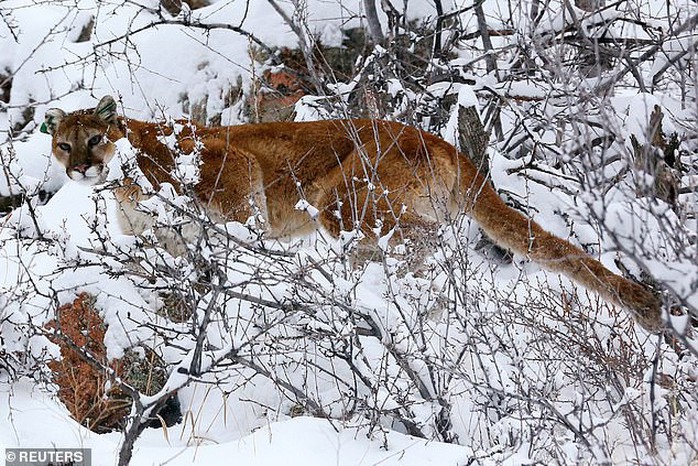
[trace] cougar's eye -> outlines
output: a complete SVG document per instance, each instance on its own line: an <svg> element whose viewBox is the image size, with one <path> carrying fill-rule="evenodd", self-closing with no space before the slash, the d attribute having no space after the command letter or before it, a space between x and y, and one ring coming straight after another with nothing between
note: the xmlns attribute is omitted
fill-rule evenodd
<svg viewBox="0 0 698 466"><path fill-rule="evenodd" d="M88 145L91 147L93 147L99 144L102 140L102 135L95 135L88 140Z"/></svg>
<svg viewBox="0 0 698 466"><path fill-rule="evenodd" d="M67 143L58 143L57 145L62 151L69 152L71 149L71 145Z"/></svg>

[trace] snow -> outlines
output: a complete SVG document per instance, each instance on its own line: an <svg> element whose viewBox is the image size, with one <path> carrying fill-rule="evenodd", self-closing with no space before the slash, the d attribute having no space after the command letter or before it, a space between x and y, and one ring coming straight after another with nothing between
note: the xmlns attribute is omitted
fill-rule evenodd
<svg viewBox="0 0 698 466"><path fill-rule="evenodd" d="M187 425L170 428L166 434L160 430L153 430L146 433L134 452L133 465L169 464L173 465L214 464L233 458L236 463L269 466L284 464L292 466L357 465L459 465L467 462L471 452L465 447L430 442L393 432L387 433L383 441L371 440L365 429L345 426L322 419L300 417L259 426L254 432L239 439L230 438L226 441L192 437ZM10 387L0 385L0 406L11 407L15 413L11 422L0 423L0 445L4 448L26 447L39 448L86 448L92 450L92 465L113 465L118 452L120 439L118 434L97 435L71 420L67 411L50 396L36 391L31 383L17 383ZM36 414L42 417L41 436L36 436Z"/></svg>
<svg viewBox="0 0 698 466"><path fill-rule="evenodd" d="M221 295L202 285L198 264L147 244L158 241L158 228L190 227L202 212L175 213L163 201L188 208L192 200L168 186L140 208L155 214L158 224L138 238L123 233L116 220L116 205L110 189L72 183L51 156L50 137L38 131L47 108L88 109L107 93L117 98L121 114L145 120L188 117L194 104L204 104L208 117L219 113L224 124L245 122L240 105L225 101L226 94L241 83L246 93L268 65L252 58L254 42L232 30L187 27L177 23L190 21L237 26L270 46L294 46L299 39L266 1L223 1L174 17L158 10L158 2L56 1L6 0L0 4L0 68L14 72L10 102L0 105L0 153L5 170L0 178L0 195L27 193L30 199L0 221L0 447L82 447L92 449L93 464L115 464L122 439L121 433L95 434L73 421L46 377L45 361L59 350L35 329L53 318L56 308L83 292L91 293L108 328L105 339L109 358L118 358L137 343L155 346L172 371L163 391L177 388L185 420L167 429L146 429L136 443L131 464L255 464L430 465L627 462L687 464L697 458L693 440L697 431L695 339L685 341L695 354L679 356L662 346L656 370L674 379L674 385L650 385L658 339L633 326L629 316L573 284L517 256L511 264L497 264L477 247L480 236L474 223L461 218L434 234L440 248L418 273L404 273L405 249L389 243L398 232L375 229L380 256L362 265L358 231L345 231L337 241L321 230L307 237L272 241L260 237L253 222L207 225L211 241L201 247L199 258L215 266ZM664 133L681 132L695 123L695 109L674 91L649 93L621 86L596 108L582 98L563 107L560 96L576 83L539 78L500 82L495 74L479 73L481 51L464 46L450 62L463 82L417 82L423 89L394 77L383 82L393 104L381 118L408 120L410 108L425 114L412 120L456 144L458 107L474 106L485 121L492 117L489 99L498 98L504 138L488 147L492 183L549 231L580 246L618 273L617 258L636 276L647 270L686 305L698 308L695 225L664 203L637 198L628 178L610 187L606 180L625 173L630 134L646 144L647 124L656 104L665 111ZM308 0L306 36L340 47L346 29L364 25L362 0ZM175 322L164 317L164 288L190 298L198 324L208 315L201 375L188 374L197 340L191 321ZM597 153L573 154L588 134L576 128L585 120L618 136L611 148L624 157L600 169ZM511 1L483 3L491 27L531 27L527 11L508 17ZM336 117L324 104L327 97L305 96L295 104L296 121ZM127 140L120 140L106 183L117 182L136 155ZM198 162L193 155L178 157L176 175L187 184L198 181ZM408 1L408 19L431 20L436 16L433 1ZM363 82L356 78L327 85L345 105ZM636 437L656 415L664 422L653 448ZM447 12L466 8L458 17L467 30L477 29L470 3L448 1ZM538 32L554 32L572 20L550 8ZM377 48L362 63L361 76L390 59L388 48ZM452 444L445 441L436 420L447 410ZM679 333L690 326L687 314L666 316ZM570 115L564 127L536 123L566 111ZM435 99L448 103L441 127L430 105ZM300 198L295 207L316 220L319 208ZM74 42L93 17L96 25L90 42ZM647 2L642 8L661 16L665 2ZM4 355L20 360L17 375L3 365ZM623 25L613 35L637 37L639 29ZM523 132L533 144L507 150ZM45 205L35 195L41 190L57 192ZM35 111L26 122L23 113L29 105ZM143 176L134 181L152 192ZM423 432L425 439L409 434L410 428ZM278 2L290 14L292 2ZM665 63L659 59L647 72Z"/></svg>

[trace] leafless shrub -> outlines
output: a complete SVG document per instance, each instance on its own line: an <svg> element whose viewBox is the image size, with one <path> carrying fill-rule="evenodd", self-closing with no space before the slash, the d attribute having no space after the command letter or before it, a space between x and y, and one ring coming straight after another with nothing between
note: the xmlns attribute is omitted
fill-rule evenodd
<svg viewBox="0 0 698 466"><path fill-rule="evenodd" d="M696 159L694 49L674 50L673 45L691 40L697 17L681 10L657 19L635 12L635 1L588 11L534 2L510 3L499 19L479 3L455 12L440 11L432 23L412 23L388 1L379 3L390 20L387 27L369 32L377 46L363 51L344 83L329 71L333 62L316 42L302 11L281 10L301 43L294 59L316 99L303 99L295 106L325 117L356 116L396 119L457 139L460 91L471 91L480 102L485 134L492 133L489 152L472 136L460 142L461 150L481 155L507 201L533 215L553 214L558 221L545 217L554 228L593 254L616 252L619 269L656 287L667 301L667 333L658 339L636 330L626 315L551 275L539 274L520 258L496 266L468 245L479 235L460 218L444 224L434 237L433 253L418 274L406 273L401 249L381 251L371 261L361 262L350 232L337 241L320 234L311 245L268 241L255 226L212 222L184 179L176 198L164 192L150 193L165 213L157 222L181 246L182 254L172 256L154 231L128 241L111 237L105 224L107 190L96 193L90 247L72 248L69 239L43 229L34 189L11 218L14 231L0 240L3 246L48 253L64 273L88 272L105 280L116 280L133 292L128 305L115 311L124 334L151 343L170 365L168 380L153 398L126 382L122 387L134 401L121 452L121 464L128 463L132 446L156 410L179 391L198 385L276 417L310 415L367 427L377 436L388 430L470 446L477 452L475 460L501 462L517 454L545 464L606 463L631 458L663 463L696 459L696 407L695 284L684 277L695 277ZM0 369L15 377L35 370L45 358L30 351L35 332L65 295L79 290L65 289L59 272L35 277L22 256L17 286L0 297ZM657 131L652 92L675 93L682 108L661 108L665 123L678 129L673 150L676 190L670 201L647 188L647 163L638 163ZM158 9L155 21L95 45L88 61L133 60L129 37L158 26L227 31L247 37L276 66L281 55L241 25L203 23L184 14L174 17ZM638 107L619 106L616 91L644 92L646 118L631 128L626 118ZM18 184L8 148L0 148L6 175ZM46 306L18 323L19 308L38 301ZM265 399L253 389L259 385L273 388ZM682 444L681 458L672 457L671 446ZM621 38L610 33L614 27L629 33ZM634 27L642 28L649 38L640 38ZM658 155L668 164L666 145ZM198 233L193 239L184 233L187 227ZM85 279L85 289L97 286Z"/></svg>

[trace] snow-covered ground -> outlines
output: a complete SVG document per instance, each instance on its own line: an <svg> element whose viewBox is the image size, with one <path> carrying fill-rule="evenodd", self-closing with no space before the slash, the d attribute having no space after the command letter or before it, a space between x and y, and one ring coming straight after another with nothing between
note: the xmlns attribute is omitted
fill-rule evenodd
<svg viewBox="0 0 698 466"><path fill-rule="evenodd" d="M304 466L325 465L457 465L466 464L472 453L468 448L423 440L392 432L380 439L371 439L366 430L346 427L343 423L308 417L299 417L279 422L270 422L239 438L232 435L222 439L197 438L191 430L191 425L183 424L170 429L166 438L161 430L147 430L135 449L132 465L168 464L175 465L232 463L245 465L274 466L280 464ZM113 465L119 449L120 435L116 433L98 435L89 431L72 420L67 410L52 397L39 390L31 383L24 382L2 387L0 398L3 407L12 409L12 418L4 420L0 429L0 440L5 448L21 447L44 448L84 448L92 450L92 465Z"/></svg>
<svg viewBox="0 0 698 466"><path fill-rule="evenodd" d="M73 420L56 396L41 363L59 350L34 330L51 319L59 304L69 303L81 292L91 293L108 327L105 342L112 358L137 343L155 347L173 372L166 388L178 388L184 421L167 429L146 429L134 445L132 464L382 464L421 465L597 463L688 464L698 461L698 411L696 353L680 355L635 325L628 316L562 278L520 258L500 265L476 247L480 235L467 219L445 227L426 276L396 274L399 256L351 270L341 253L349 239L333 240L322 234L255 249L229 248L217 263L227 295L195 290L196 265L144 248L117 227L112 193L71 182L50 156L50 137L38 131L47 108L92 108L104 94L116 96L122 114L144 120L185 116L193 103L205 102L208 115L220 114L224 125L245 122L240 102L229 105L224 96L241 82L246 93L266 67L251 58L252 40L235 30L197 28L179 24L148 26L162 18L172 23L225 24L242 29L270 47L295 45L298 37L270 4L261 0L219 0L208 7L173 18L160 10L156 0L134 2L5 0L0 5L0 84L6 69L13 75L10 101L0 106L1 195L58 191L44 206L34 197L0 221L0 447L82 447L92 449L93 464L115 464L123 437L122 433L95 434ZM693 309L698 308L695 217L677 215L665 204L638 198L629 182L606 183L626 173L623 160L565 178L555 163L538 172L532 160L510 158L494 148L489 151L492 182L548 230L584 247L615 272L618 259L636 275L644 267ZM589 118L617 125L618 147L630 146L628 135L644 136L653 107L660 104L666 114L664 132L685 135L696 118L696 103L669 92L645 93L622 88ZM504 132L512 131L527 99L545 99L550 89L540 82L499 83L490 73L468 74L462 83L427 87L433 95L484 107L483 89L522 100L502 110ZM185 383L176 370L189 367L198 336L184 323L173 323L161 315L166 287L191 294L198 316L212 303L217 309L207 330L203 375ZM326 46L340 46L344 30L365 24L361 0L307 0L307 17L295 15ZM153 282L131 273L125 252L167 270ZM524 24L526 18L506 18L507 2L485 1L491 25ZM460 10L464 30L476 30L477 22L468 2L442 1L447 11ZM527 134L541 146L551 145L566 128L530 127ZM409 18L433 19L437 14L433 1L409 1ZM454 104L440 134L456 143L457 108ZM309 98L296 104L298 120L318 115ZM390 81L392 97L410 99L416 91ZM250 240L248 230L239 224L220 225L238 239ZM558 28L569 19L550 13L540 31ZM464 45L450 65L469 63L476 54ZM662 13L663 2L642 2L641 11ZM688 324L686 314L668 317L679 331ZM90 21L95 21L90 40L75 42ZM695 210L696 196L688 190L680 199ZM582 98L569 107L581 115L588 111ZM569 140L560 146L571 153L582 142ZM695 147L690 146L686 161L696 164ZM112 177L120 171L120 160L112 161ZM687 1L682 14L697 10ZM291 14L292 2L278 2ZM208 259L222 253L212 246Z"/></svg>

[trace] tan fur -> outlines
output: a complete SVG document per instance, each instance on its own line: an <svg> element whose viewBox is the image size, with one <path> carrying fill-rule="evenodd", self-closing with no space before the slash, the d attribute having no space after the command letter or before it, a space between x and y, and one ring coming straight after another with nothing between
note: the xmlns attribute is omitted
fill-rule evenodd
<svg viewBox="0 0 698 466"><path fill-rule="evenodd" d="M643 286L613 273L576 246L550 234L533 221L505 204L468 158L442 139L420 130L397 123L373 120L331 120L302 123L284 122L226 127L207 127L187 128L175 137L184 153L192 152L196 140L201 141L201 179L196 188L196 196L216 218L245 222L259 208L266 219L269 236L280 237L304 234L316 228L315 221L306 213L295 208L298 201L304 199L319 210L318 223L335 236L342 230L361 229L366 236L375 238L374 229L379 225L383 235L395 226L399 234L418 243L441 222L463 212L473 217L495 242L533 260L549 270L560 272L610 301L631 310L639 323L651 332L661 329L661 308L659 299ZM172 129L164 124L117 118L114 114L97 114L98 110L113 102L106 96L94 111L80 111L62 116L53 109L55 127L53 141L54 153L69 173L74 166L106 163L114 151L113 142L125 136L139 152L138 165L155 188L162 182L177 184L170 174L175 166L172 150L162 143L162 137L172 135ZM128 185L117 190L117 198L127 212L134 213L134 207L141 194L137 186ZM105 135L103 144L90 150L79 141L96 131ZM57 149L57 143L69 138L78 149L68 158Z"/></svg>

